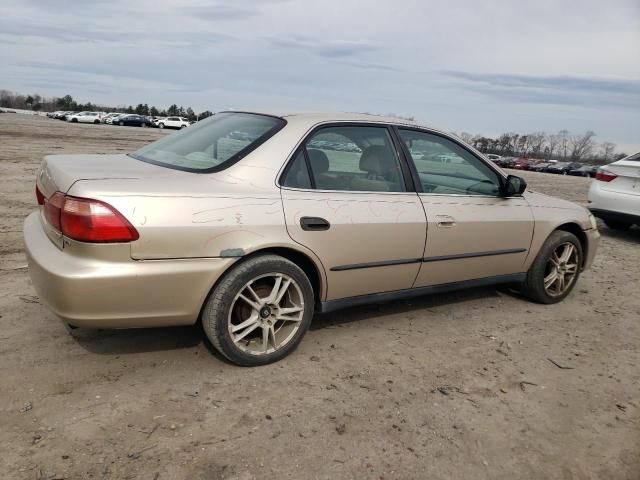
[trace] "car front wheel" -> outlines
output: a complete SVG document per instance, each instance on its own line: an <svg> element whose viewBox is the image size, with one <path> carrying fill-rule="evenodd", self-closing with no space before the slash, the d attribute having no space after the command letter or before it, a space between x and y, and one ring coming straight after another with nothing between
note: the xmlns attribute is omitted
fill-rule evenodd
<svg viewBox="0 0 640 480"><path fill-rule="evenodd" d="M528 272L522 291L527 296L538 303L551 304L559 302L569 295L577 282L581 268L583 255L581 243L573 233L557 230L550 235L543 245Z"/></svg>
<svg viewBox="0 0 640 480"><path fill-rule="evenodd" d="M311 284L305 273L297 265L286 259L275 255L265 255L252 258L239 264L228 273L212 292L203 309L202 320L203 329L215 348L230 361L241 366L258 366L278 361L292 352L298 345L309 327L314 309L314 296Z"/></svg>

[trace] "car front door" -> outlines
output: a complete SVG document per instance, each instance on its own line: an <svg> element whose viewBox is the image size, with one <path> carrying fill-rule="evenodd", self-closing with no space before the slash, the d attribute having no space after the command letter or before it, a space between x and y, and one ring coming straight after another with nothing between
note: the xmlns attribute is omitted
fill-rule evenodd
<svg viewBox="0 0 640 480"><path fill-rule="evenodd" d="M426 221L422 205L412 186L407 165L399 154L388 127L376 124L336 124L319 128L310 134L289 163L281 179L282 194L287 230L292 239L313 251L324 265L327 281L325 300L331 300L410 288L418 273L424 248L426 232Z"/></svg>
<svg viewBox="0 0 640 480"><path fill-rule="evenodd" d="M423 262L414 286L419 287L521 273L532 239L534 224L533 213L523 196L505 197L501 195L501 174L487 162L477 156L464 146L446 136L421 130L399 129L398 133L407 156L413 161L414 175L422 190L419 194L427 218L428 226ZM449 161L443 162L445 156Z"/></svg>

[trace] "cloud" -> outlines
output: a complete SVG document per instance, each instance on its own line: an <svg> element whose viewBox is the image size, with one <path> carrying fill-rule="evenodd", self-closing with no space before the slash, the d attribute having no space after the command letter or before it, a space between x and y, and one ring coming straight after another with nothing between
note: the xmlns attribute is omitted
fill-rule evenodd
<svg viewBox="0 0 640 480"><path fill-rule="evenodd" d="M319 56L327 58L340 58L353 57L367 54L379 50L376 46L362 42L343 40L328 40L316 39L305 36L291 36L289 37L274 37L268 38L272 45L279 47L296 49L312 53Z"/></svg>
<svg viewBox="0 0 640 480"><path fill-rule="evenodd" d="M456 71L443 71L444 75L460 81L463 87L478 92L500 99L519 102L544 103L563 105L574 105L597 106L614 104L621 107L636 108L640 107L640 80L615 78L586 77L570 76L539 76L489 73L476 73Z"/></svg>

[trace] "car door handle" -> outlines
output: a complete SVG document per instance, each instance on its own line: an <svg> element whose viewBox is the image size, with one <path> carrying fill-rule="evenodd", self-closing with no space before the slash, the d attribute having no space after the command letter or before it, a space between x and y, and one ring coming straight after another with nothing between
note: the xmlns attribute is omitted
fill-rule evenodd
<svg viewBox="0 0 640 480"><path fill-rule="evenodd" d="M447 228L453 227L456 225L455 220L453 217L446 215L439 215L437 216L436 217L437 221L437 225L438 227Z"/></svg>
<svg viewBox="0 0 640 480"><path fill-rule="evenodd" d="M322 218L318 217L301 217L300 222L301 228L306 231L324 231L330 229L330 223L326 220Z"/></svg>

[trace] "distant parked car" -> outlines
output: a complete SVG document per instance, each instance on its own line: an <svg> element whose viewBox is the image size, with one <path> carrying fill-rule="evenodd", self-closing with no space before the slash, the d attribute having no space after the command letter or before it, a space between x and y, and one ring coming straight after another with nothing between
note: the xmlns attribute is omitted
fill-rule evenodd
<svg viewBox="0 0 640 480"><path fill-rule="evenodd" d="M640 225L640 152L639 152L600 168L597 172L595 179L592 183L588 194L589 210L597 217L601 218L609 228L622 230L627 229L633 224Z"/></svg>
<svg viewBox="0 0 640 480"><path fill-rule="evenodd" d="M495 162L495 163L499 166L503 168L513 168L513 167L515 163L515 158L511 157L502 157Z"/></svg>
<svg viewBox="0 0 640 480"><path fill-rule="evenodd" d="M490 160L494 162L495 163L502 158L500 155L494 154L486 154L485 156Z"/></svg>
<svg viewBox="0 0 640 480"><path fill-rule="evenodd" d="M593 165L583 165L581 167L569 170L567 174L574 176L595 177L598 169L598 167Z"/></svg>
<svg viewBox="0 0 640 480"><path fill-rule="evenodd" d="M528 170L531 163L530 159L523 157L522 157L515 160L514 164L511 168L522 170Z"/></svg>
<svg viewBox="0 0 640 480"><path fill-rule="evenodd" d="M189 120L183 117L177 117L168 117L163 120L158 122L158 128L175 128L179 129L188 127L190 124Z"/></svg>
<svg viewBox="0 0 640 480"><path fill-rule="evenodd" d="M111 123L121 126L126 126L149 127L153 124L145 117L140 115L134 114L126 114L115 118Z"/></svg>
<svg viewBox="0 0 640 480"><path fill-rule="evenodd" d="M546 172L549 167L555 164L547 162L542 162L534 165L530 166L529 170L531 171L542 172Z"/></svg>
<svg viewBox="0 0 640 480"><path fill-rule="evenodd" d="M575 162L558 162L548 167L546 171L549 173L560 174L567 175L570 170L575 169L582 167L582 164Z"/></svg>
<svg viewBox="0 0 640 480"><path fill-rule="evenodd" d="M154 127L159 128L159 123L161 123L165 121L167 117L154 117L154 120L153 118L152 123Z"/></svg>
<svg viewBox="0 0 640 480"><path fill-rule="evenodd" d="M72 115L76 113L77 112L69 111L59 111L58 113L57 111L54 117L56 119L62 120L66 120L66 117Z"/></svg>
<svg viewBox="0 0 640 480"><path fill-rule="evenodd" d="M100 124L102 119L104 112L95 112L83 111L85 112L80 112L73 115L66 116L66 121L73 123L87 123Z"/></svg>
<svg viewBox="0 0 640 480"><path fill-rule="evenodd" d="M112 124L113 120L118 117L123 115L125 115L119 112L112 112L105 115L102 119L103 123L108 124Z"/></svg>

